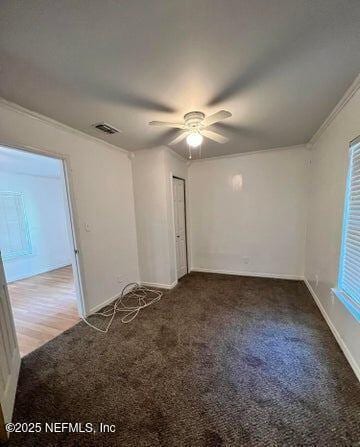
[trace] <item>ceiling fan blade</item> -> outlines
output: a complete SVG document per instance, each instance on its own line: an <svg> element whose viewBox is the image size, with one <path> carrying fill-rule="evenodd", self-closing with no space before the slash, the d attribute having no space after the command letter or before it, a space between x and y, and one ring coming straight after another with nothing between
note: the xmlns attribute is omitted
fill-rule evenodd
<svg viewBox="0 0 360 447"><path fill-rule="evenodd" d="M215 113L205 118L204 122L203 120L203 125L206 127L211 125L219 121L221 121L232 116L232 115L229 111L223 110L220 111Z"/></svg>
<svg viewBox="0 0 360 447"><path fill-rule="evenodd" d="M163 126L175 128L181 129L185 129L185 127L183 123L175 123L159 121L153 121L149 122L149 125L154 126Z"/></svg>
<svg viewBox="0 0 360 447"><path fill-rule="evenodd" d="M228 142L229 140L228 138L221 135L215 132L208 130L202 130L201 133L203 136L217 142L222 144Z"/></svg>
<svg viewBox="0 0 360 447"><path fill-rule="evenodd" d="M190 132L183 132L179 135L173 140L169 143L170 145L174 145L178 143L184 139L188 136Z"/></svg>

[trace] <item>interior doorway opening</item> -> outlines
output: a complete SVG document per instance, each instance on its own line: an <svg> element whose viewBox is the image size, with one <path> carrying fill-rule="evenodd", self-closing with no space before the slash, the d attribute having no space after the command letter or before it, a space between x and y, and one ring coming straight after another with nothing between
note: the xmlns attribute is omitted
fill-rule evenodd
<svg viewBox="0 0 360 447"><path fill-rule="evenodd" d="M50 156L13 148L0 146L0 251L15 325L18 344L21 356L28 354L78 322L83 309L79 277L78 263L67 182L64 160Z"/></svg>

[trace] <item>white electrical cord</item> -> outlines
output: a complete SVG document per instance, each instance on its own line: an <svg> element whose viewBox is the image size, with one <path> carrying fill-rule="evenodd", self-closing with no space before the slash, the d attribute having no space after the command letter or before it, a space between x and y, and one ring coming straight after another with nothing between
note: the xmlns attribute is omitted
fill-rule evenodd
<svg viewBox="0 0 360 447"><path fill-rule="evenodd" d="M91 316L98 316L105 317L110 319L105 329L96 326L89 322L87 318L82 318L85 323L94 329L103 333L107 333L109 330L117 312L125 312L126 314L121 320L124 324L131 322L138 314L141 310L159 301L163 294L161 291L147 288L136 283L128 283L123 289L119 297L103 311L92 314ZM133 305L126 305L123 300L130 301L135 298L138 302Z"/></svg>

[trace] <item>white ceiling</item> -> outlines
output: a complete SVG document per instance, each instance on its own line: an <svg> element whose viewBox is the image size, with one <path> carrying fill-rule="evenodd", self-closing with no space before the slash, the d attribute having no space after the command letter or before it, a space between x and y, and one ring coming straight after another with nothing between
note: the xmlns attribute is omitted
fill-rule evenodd
<svg viewBox="0 0 360 447"><path fill-rule="evenodd" d="M306 143L327 116L360 71L360 0L123 0L80 1L2 0L0 12L0 96L126 149L133 150L166 144L177 131L148 127L149 120L180 120L185 112L196 110L211 113L225 108L234 114L217 129L230 138L229 144L221 145L206 141L203 147L203 156L213 156ZM91 128L91 123L105 121L123 130L121 134L107 136ZM181 143L173 148L181 154L185 154L186 144Z"/></svg>

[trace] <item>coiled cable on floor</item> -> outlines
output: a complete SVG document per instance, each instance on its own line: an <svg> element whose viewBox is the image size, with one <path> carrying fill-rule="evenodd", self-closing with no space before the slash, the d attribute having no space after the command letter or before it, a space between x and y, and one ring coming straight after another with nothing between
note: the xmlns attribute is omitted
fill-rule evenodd
<svg viewBox="0 0 360 447"><path fill-rule="evenodd" d="M141 310L161 300L163 292L154 289L150 289L137 283L128 283L123 289L119 297L117 297L113 303L105 307L103 311L94 313L86 318L82 318L87 325L100 332L107 333L111 326L117 312L121 312L125 313L121 320L125 324L129 323L134 320ZM109 318L109 321L104 329L91 323L88 319L95 316Z"/></svg>

